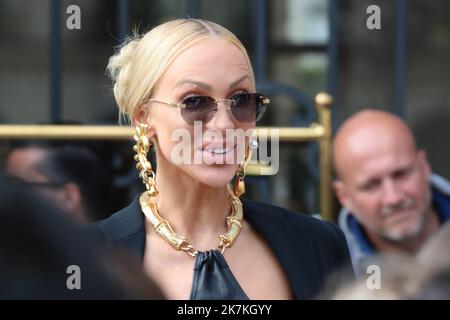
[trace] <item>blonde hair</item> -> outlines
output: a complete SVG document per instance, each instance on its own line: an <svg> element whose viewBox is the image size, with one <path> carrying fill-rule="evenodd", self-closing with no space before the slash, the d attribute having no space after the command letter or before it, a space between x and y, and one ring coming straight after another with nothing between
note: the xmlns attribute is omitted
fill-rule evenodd
<svg viewBox="0 0 450 320"><path fill-rule="evenodd" d="M227 29L215 23L206 20L196 19L177 19L159 25L142 36L136 35L126 41L109 60L107 71L114 84L114 96L120 111L120 116L127 118L132 121L133 116L138 109L146 100L152 96L154 87L162 75L179 53L186 49L196 41L209 37L217 37L225 39L237 46L244 55L249 67L251 80L254 88L255 86L254 77L249 57L244 47L237 37Z"/></svg>

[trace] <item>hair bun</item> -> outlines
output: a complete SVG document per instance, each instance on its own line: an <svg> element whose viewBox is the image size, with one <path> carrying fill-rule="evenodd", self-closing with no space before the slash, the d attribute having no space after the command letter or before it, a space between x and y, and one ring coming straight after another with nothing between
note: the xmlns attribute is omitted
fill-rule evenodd
<svg viewBox="0 0 450 320"><path fill-rule="evenodd" d="M131 69L137 46L138 46L140 39L135 38L128 41L123 45L116 52L109 60L107 68L107 73L109 77L113 80L114 84L114 93L115 99L122 113L127 110L128 91L128 83Z"/></svg>

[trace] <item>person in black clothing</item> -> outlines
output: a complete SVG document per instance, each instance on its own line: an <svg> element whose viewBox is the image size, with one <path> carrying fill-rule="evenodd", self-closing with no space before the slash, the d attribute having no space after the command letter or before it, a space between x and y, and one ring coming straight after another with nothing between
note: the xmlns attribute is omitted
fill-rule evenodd
<svg viewBox="0 0 450 320"><path fill-rule="evenodd" d="M18 140L11 143L6 161L5 172L11 180L24 187L32 188L53 201L67 214L76 221L86 223L97 221L108 217L111 211L110 206L113 187L113 173L112 166L108 164L99 143L92 143L80 141L44 140Z"/></svg>
<svg viewBox="0 0 450 320"><path fill-rule="evenodd" d="M0 299L101 299L160 299L164 298L160 291L150 279L141 272L133 257L116 250L104 250L89 231L77 224L60 212L60 208L29 188L25 189L0 177Z"/></svg>
<svg viewBox="0 0 450 320"><path fill-rule="evenodd" d="M99 235L107 242L127 248L141 259L144 271L153 277L168 299L311 299L318 293L326 278L338 268L350 262L345 239L342 232L333 224L273 206L241 199L244 189L245 168L250 158L251 134L240 140L228 133L252 131L269 103L269 98L257 92L251 65L245 49L236 36L222 26L209 21L197 19L179 19L164 23L143 35L127 41L109 61L108 70L114 82L114 94L122 115L126 115L136 127L135 146L137 166L146 189L129 207L96 224ZM153 146L156 154L157 172L153 171L147 155ZM174 141L173 136L180 136L187 139Z"/></svg>

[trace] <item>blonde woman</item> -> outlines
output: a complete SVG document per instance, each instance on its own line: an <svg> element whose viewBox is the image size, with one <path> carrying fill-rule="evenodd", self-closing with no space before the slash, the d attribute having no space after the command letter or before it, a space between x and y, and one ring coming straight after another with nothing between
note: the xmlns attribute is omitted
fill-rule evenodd
<svg viewBox="0 0 450 320"><path fill-rule="evenodd" d="M350 261L344 236L334 225L276 207L239 199L244 191L245 164L249 157L250 139L231 139L228 133L236 131L245 132L254 128L256 122L262 115L269 101L264 95L255 92L255 83L252 68L246 50L236 36L222 26L205 20L193 19L180 19L167 22L126 43L109 61L108 70L114 82L114 94L121 113L127 116L136 127L135 146L137 166L147 190L128 207L99 223L96 227L107 242L125 246L141 258L144 271L152 277L169 299L305 299L314 297L327 277L335 268ZM174 138L174 132L188 133L189 139L183 145L184 161L179 160L179 141ZM153 171L145 156L152 147L156 151L157 173Z"/></svg>

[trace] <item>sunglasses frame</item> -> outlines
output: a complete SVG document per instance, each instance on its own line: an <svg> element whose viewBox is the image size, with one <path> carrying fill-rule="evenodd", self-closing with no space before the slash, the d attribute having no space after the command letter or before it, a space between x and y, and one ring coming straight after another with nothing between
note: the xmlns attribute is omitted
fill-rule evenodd
<svg viewBox="0 0 450 320"><path fill-rule="evenodd" d="M12 185L21 187L32 188L49 188L53 189L62 187L66 183L62 182L37 182L27 181L20 178L14 176L4 175L3 177L6 181Z"/></svg>
<svg viewBox="0 0 450 320"><path fill-rule="evenodd" d="M170 103L151 98L146 101L146 104L156 103L160 103L168 106L173 108L182 109L187 109L187 107L185 103ZM238 102L234 99L226 99L216 100L213 98L209 96L198 96L200 97L204 97L211 98L216 106L216 108L218 107L218 103L227 101L232 103L226 105L227 110L233 111L230 109ZM261 98L262 106L267 105L270 103L270 99L266 96L262 94L258 93L243 93L243 95L248 94L253 94L258 95L259 98ZM187 123L191 125L190 123L185 120ZM233 115L235 118L234 114Z"/></svg>

